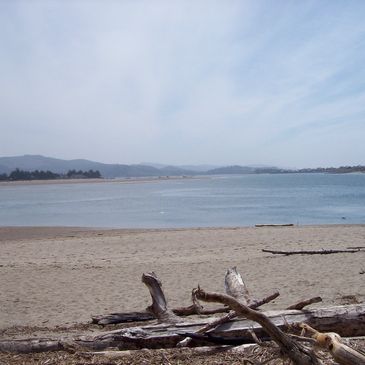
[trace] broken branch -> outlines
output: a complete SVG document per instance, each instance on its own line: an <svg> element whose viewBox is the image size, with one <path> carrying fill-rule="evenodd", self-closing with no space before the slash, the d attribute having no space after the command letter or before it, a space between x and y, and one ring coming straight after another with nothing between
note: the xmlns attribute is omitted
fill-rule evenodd
<svg viewBox="0 0 365 365"><path fill-rule="evenodd" d="M305 307L311 304L322 302L322 298L320 297L314 297L309 299L301 301L286 308L286 309L291 310L289 309L297 310L301 310Z"/></svg>
<svg viewBox="0 0 365 365"><path fill-rule="evenodd" d="M313 255L318 254L323 255L341 253L350 253L363 252L359 249L355 249L335 250L310 250L290 251L282 251L274 250L262 249L262 252L274 254L279 254L288 256L291 255Z"/></svg>

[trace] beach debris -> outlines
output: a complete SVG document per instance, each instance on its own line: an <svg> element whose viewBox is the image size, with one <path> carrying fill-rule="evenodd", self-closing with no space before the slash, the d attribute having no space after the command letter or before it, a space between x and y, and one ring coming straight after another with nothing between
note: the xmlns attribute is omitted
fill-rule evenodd
<svg viewBox="0 0 365 365"><path fill-rule="evenodd" d="M142 282L148 287L153 301L152 305L142 312L136 312L114 313L104 315L92 316L92 323L103 325L130 322L146 321L156 319L160 320L161 322L168 321L168 319L179 321L175 316L181 317L195 315L210 315L220 313L225 313L229 311L229 307L222 307L210 309L205 309L193 296L191 306L174 308L170 310L167 306L167 301L162 288L162 284L155 273L151 272L142 274Z"/></svg>
<svg viewBox="0 0 365 365"><path fill-rule="evenodd" d="M273 300L279 296L279 292L276 292L265 298L260 301L253 298L249 292L244 282L240 273L238 272L236 267L227 270L225 277L225 290L227 294L235 298L240 302L245 304L252 308L257 308ZM210 330L211 330L237 317L237 314L231 310L228 314L209 323L199 329L195 334L203 334ZM192 337L190 336L176 344L179 347L184 347L188 346L191 341ZM192 297L196 298L197 291L193 290Z"/></svg>
<svg viewBox="0 0 365 365"><path fill-rule="evenodd" d="M122 350L134 350L144 348L174 348L182 338L181 333L196 333L203 326L211 322L215 322L217 318L195 318L188 322L170 323L157 323L111 330L103 331L89 335L75 335L57 338L33 338L18 340L0 340L0 352L25 353L63 350L74 351L78 349L93 351L101 351L112 348ZM296 310L281 310L261 312L282 331L298 327L298 323L306 323L319 331L328 332L335 332L344 337L365 336L365 304L358 304L308 309L304 311ZM260 339L267 337L265 330L256 322L240 316L233 320L219 325L209 332L215 336L228 337L238 336L244 340L254 342L252 338L252 332ZM197 339L190 343L195 346L203 345Z"/></svg>
<svg viewBox="0 0 365 365"><path fill-rule="evenodd" d="M363 352L357 351L343 343L341 337L336 333L322 333L316 330L305 323L299 325L303 329L302 334L303 335L306 333L310 334L311 336L321 348L323 348L329 351L333 357L335 361L342 365L365 365L365 353Z"/></svg>
<svg viewBox="0 0 365 365"><path fill-rule="evenodd" d="M153 312L145 310L147 311L135 312L113 313L104 315L92 316L92 323L102 325L136 322L149 321L157 318ZM226 293L233 296L232 289L232 285L228 284L230 281L232 284L233 273L241 278L241 279L235 279L239 282L242 281L242 292L246 294L236 294L239 296L241 295L246 296L246 300L252 304L251 308L256 308L272 301L280 295L279 292L275 292L267 297L259 301L251 298L242 278L235 267L227 271L225 278L225 283ZM175 308L171 310L176 315L180 317L194 315L208 315L229 312L229 308L227 306L210 309L205 309L201 304L197 302L196 298L192 295L193 304L191 306ZM287 309L295 309L300 310L309 305L321 302L323 298L319 297L315 297L300 301L286 308ZM155 286L162 285L155 274L149 280L156 280ZM223 322L228 321L234 318L231 313L225 317L222 317ZM158 290L162 292L162 287ZM209 327L209 329L214 327Z"/></svg>
<svg viewBox="0 0 365 365"><path fill-rule="evenodd" d="M188 351L205 354L218 352L242 354L242 362L246 357L248 348L264 348L257 357L250 357L252 363L260 363L263 358L277 358L284 355L298 365L323 364L313 348L314 339L307 337L305 345L290 333L298 330L298 324L303 323L324 332L335 332L342 336L365 336L365 303L301 310L306 306L320 301L319 297L303 300L291 306L292 309L260 312L256 308L280 296L278 291L259 301L252 296L237 268L233 267L226 272L224 283L226 294L212 293L206 292L199 287L192 292L192 303L190 311L200 314L205 310L202 305L202 301L215 302L222 304L218 309L225 309L229 308L229 312L220 317L209 317L200 315L194 318L179 316L174 310L170 310L167 299L163 291L161 282L155 273L146 273L141 276L150 293L153 302L145 313L151 312L158 322L130 327L126 327L85 335L70 335L57 338L33 338L18 340L0 340L0 352L19 353L27 353L57 351L66 351L72 353L98 354L102 356L117 358L127 357L137 349L151 349L145 351L161 351L161 357L169 349L185 347L179 351ZM268 334L274 342L261 342L268 340ZM201 347L207 344L213 344L208 347Z"/></svg>
<svg viewBox="0 0 365 365"><path fill-rule="evenodd" d="M326 250L325 249L319 250L308 250L288 251L272 250L266 249L262 249L262 252L274 254L287 255L285 256L294 255L317 255L315 254L324 255L330 254L345 253L352 253L365 252L361 250L363 249L341 249L343 250L338 249L334 249Z"/></svg>
<svg viewBox="0 0 365 365"><path fill-rule="evenodd" d="M159 322L173 323L182 322L182 319L175 314L174 314L172 310L168 308L167 301L163 291L161 281L157 277L157 275L153 272L149 273L144 273L142 276L142 282L146 285L149 290L152 300L152 305L147 308L147 311L152 312Z"/></svg>
<svg viewBox="0 0 365 365"><path fill-rule="evenodd" d="M286 309L290 310L291 309L301 310L305 307L312 304L322 302L322 298L320 297L315 297L305 300L303 300L297 303L287 307Z"/></svg>
<svg viewBox="0 0 365 365"><path fill-rule="evenodd" d="M249 307L230 295L212 292L207 292L200 288L195 289L197 298L204 301L221 303L227 305L239 315L242 315L251 320L260 324L265 331L280 348L282 354L292 360L295 364L302 365L317 365L322 364L322 361L320 360L312 349L294 340L288 335L277 327L266 315L250 308Z"/></svg>
<svg viewBox="0 0 365 365"><path fill-rule="evenodd" d="M295 225L292 223L284 223L282 224L255 224L255 227L291 227Z"/></svg>
<svg viewBox="0 0 365 365"><path fill-rule="evenodd" d="M156 319L156 317L153 313L147 311L135 312L127 312L115 313L100 315L96 315L92 316L92 324L104 325L126 323L135 322L139 322L148 321ZM203 308L199 308L194 304L191 305L184 307L173 308L172 312L178 316L185 317L183 316L200 315L210 315L229 312L229 307L222 307L210 309Z"/></svg>
<svg viewBox="0 0 365 365"><path fill-rule="evenodd" d="M92 323L94 324L105 325L122 323L147 321L155 319L155 317L153 314L146 311L140 312L134 312L118 313L114 313L103 315L98 315L92 316Z"/></svg>

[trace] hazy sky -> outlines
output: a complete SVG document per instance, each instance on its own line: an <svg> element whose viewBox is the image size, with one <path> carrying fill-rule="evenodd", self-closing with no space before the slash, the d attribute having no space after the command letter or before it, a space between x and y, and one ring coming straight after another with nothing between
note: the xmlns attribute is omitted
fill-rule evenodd
<svg viewBox="0 0 365 365"><path fill-rule="evenodd" d="M103 162L136 163L149 161L171 164L263 164L293 167L331 166L365 164L365 0L266 1L158 0L104 1L0 0L0 156L36 154L68 159L85 158Z"/></svg>

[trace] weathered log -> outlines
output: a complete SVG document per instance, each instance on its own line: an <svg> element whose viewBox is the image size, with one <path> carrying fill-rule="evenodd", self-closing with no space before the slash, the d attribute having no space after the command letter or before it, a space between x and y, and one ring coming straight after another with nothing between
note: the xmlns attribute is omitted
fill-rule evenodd
<svg viewBox="0 0 365 365"><path fill-rule="evenodd" d="M163 292L161 283L157 276L154 272L149 273L144 273L142 276L142 282L148 287L152 300L152 305L147 308L147 310L153 313L160 322L175 323L183 321L177 316L168 308L167 301Z"/></svg>
<svg viewBox="0 0 365 365"><path fill-rule="evenodd" d="M37 349L34 348L34 339L0 341L0 351L11 352L29 352L42 351L58 350L64 346L68 348L73 346L80 347L94 351L100 351L111 347L126 350L145 348L163 348L174 347L181 339L180 332L196 332L199 328L215 320L199 318L188 323L157 324L138 327L133 327L104 332L90 336L80 336L73 338L59 338L37 339ZM335 332L344 337L365 336L365 303L342 306L308 309L304 311L293 310L269 311L263 313L278 327L284 329L289 325L297 325L304 322L322 332ZM259 338L267 336L261 326L250 320L241 317L215 327L214 335L228 337L238 336L252 340L251 329ZM200 344L194 340L194 345Z"/></svg>
<svg viewBox="0 0 365 365"><path fill-rule="evenodd" d="M183 320L178 316L186 316L196 314L204 314L209 315L217 313L227 312L229 308L221 308L208 310L204 310L195 298L193 298L193 304L188 307L183 307L177 308L173 310L169 309L167 304L167 300L162 289L162 284L155 273L151 272L152 273L144 273L142 276L142 282L148 287L152 300L152 305L147 308L147 312L151 312L155 319L156 318L161 322L170 323L179 322Z"/></svg>
<svg viewBox="0 0 365 365"><path fill-rule="evenodd" d="M156 319L155 314L145 311L143 312L135 312L113 313L110 314L93 316L92 319L92 323L102 325L115 324L133 322L140 322L152 320ZM221 313L227 313L230 309L227 307L222 307L210 309L200 308L198 310L197 305L193 304L189 306L185 307L172 308L172 312L180 317L183 317L193 315L209 315Z"/></svg>
<svg viewBox="0 0 365 365"><path fill-rule="evenodd" d="M255 224L255 227L291 227L295 225L292 223L284 223L282 224Z"/></svg>
<svg viewBox="0 0 365 365"><path fill-rule="evenodd" d="M289 251L282 251L274 250L262 249L262 252L274 254L279 254L288 256L291 255L317 255L315 254L324 255L330 254L345 253L352 253L363 252L362 250L358 249L349 249L339 250L335 249L327 250L309 250Z"/></svg>
<svg viewBox="0 0 365 365"><path fill-rule="evenodd" d="M292 340L288 335L283 332L264 314L251 309L247 306L241 303L231 296L228 295L210 292L206 292L199 287L196 291L196 296L200 299L209 302L218 302L227 305L238 314L240 314L260 324L263 328L277 344L280 348L283 354L292 360L297 365L317 365L322 364L321 360L316 355L313 350L299 343Z"/></svg>
<svg viewBox="0 0 365 365"><path fill-rule="evenodd" d="M225 313L229 311L229 307L222 307L209 309L205 309L201 307L199 308L194 304L190 305L192 306L185 307L181 307L172 309L173 313L174 313L179 316L183 316L198 315L196 314L203 315L209 315L221 313Z"/></svg>
<svg viewBox="0 0 365 365"><path fill-rule="evenodd" d="M152 320L156 318L152 313L146 311L144 312L137 312L115 313L111 313L111 314L92 316L92 323L102 325L114 324L123 323L134 322L147 321Z"/></svg>
<svg viewBox="0 0 365 365"><path fill-rule="evenodd" d="M59 351L64 350L63 339L27 339L25 340L0 340L0 352L19 353L32 353L54 351Z"/></svg>
<svg viewBox="0 0 365 365"><path fill-rule="evenodd" d="M307 332L315 339L317 344L321 347L329 351L333 357L335 361L342 365L365 365L365 355L355 350L348 346L343 343L341 338L338 334L334 333L322 333L304 323L300 325L306 333Z"/></svg>
<svg viewBox="0 0 365 365"><path fill-rule="evenodd" d="M238 272L236 267L227 270L225 277L225 288L226 294L231 296L243 304L248 306L254 303L255 301L251 296L248 290L246 285L243 280L241 274Z"/></svg>

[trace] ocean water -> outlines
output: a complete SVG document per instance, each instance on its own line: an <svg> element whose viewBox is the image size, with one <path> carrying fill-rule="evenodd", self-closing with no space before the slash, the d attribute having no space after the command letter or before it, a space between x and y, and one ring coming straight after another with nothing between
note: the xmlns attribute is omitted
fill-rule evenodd
<svg viewBox="0 0 365 365"><path fill-rule="evenodd" d="M365 223L365 174L262 174L256 175L220 176L197 179L160 180L127 184L114 182L98 183L0 186L0 226L69 226L133 228L225 227L238 226L249 226L260 223L329 224L354 224Z"/></svg>

